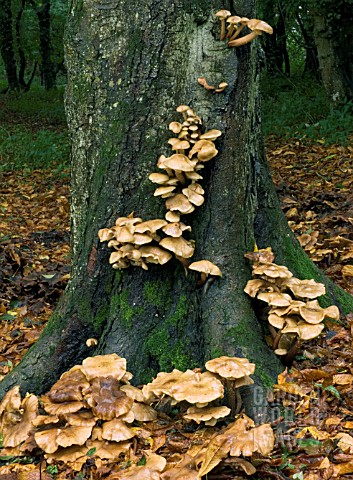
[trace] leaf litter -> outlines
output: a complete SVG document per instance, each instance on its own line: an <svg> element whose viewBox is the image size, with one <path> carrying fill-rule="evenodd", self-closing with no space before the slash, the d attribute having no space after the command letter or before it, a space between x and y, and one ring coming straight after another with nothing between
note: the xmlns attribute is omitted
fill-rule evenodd
<svg viewBox="0 0 353 480"><path fill-rule="evenodd" d="M212 458L212 451L228 451L232 448L229 431L232 427L229 421L220 421L214 428L190 424L160 412L153 422L140 422L131 429L136 432L128 450L122 449L118 460L97 462L96 447L88 448L78 477L77 467L58 460L49 465L34 448L29 456L3 450L0 471L3 480L51 478L137 478L193 479L199 465L196 460L204 456L203 471L209 479L237 479L241 478L327 480L332 478L353 479L353 313L338 322L326 322L327 328L319 338L306 343L290 370L286 370L279 376L277 384L268 393L268 401L272 408L272 425L276 436L274 449L271 455L256 453L246 457ZM3 174L3 189L0 194L0 248L2 256L0 271L3 286L0 301L0 317L2 329L0 340L0 372L3 376L18 363L27 349L35 341L53 310L69 278L69 187L65 181L56 179L47 172L35 171L32 176ZM353 195L353 147L309 145L294 140L281 143L270 138L267 143L267 153L277 191L290 226L308 255L324 272L349 293L353 294ZM153 455L167 459L168 469L161 473L164 468ZM235 418L244 423L250 421L241 415ZM208 472L207 465L213 466Z"/></svg>

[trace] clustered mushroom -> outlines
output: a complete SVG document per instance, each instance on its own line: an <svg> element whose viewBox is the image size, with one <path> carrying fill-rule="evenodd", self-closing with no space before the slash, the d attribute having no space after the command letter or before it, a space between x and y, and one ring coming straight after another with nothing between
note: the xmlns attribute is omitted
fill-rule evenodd
<svg viewBox="0 0 353 480"><path fill-rule="evenodd" d="M219 18L221 22L221 27L220 40L227 40L230 47L236 47L244 45L250 42L258 36L264 33L272 34L273 30L271 26L262 20L256 19L249 19L245 17L233 16L229 10L220 10L215 14L217 18ZM251 32L239 38L240 33L246 26ZM228 26L225 26L227 22Z"/></svg>
<svg viewBox="0 0 353 480"><path fill-rule="evenodd" d="M244 290L250 296L268 304L269 308L266 311L272 338L272 347L276 355L283 356L285 364L290 364L297 353L303 341L312 339L320 335L324 328L324 318L339 319L339 310L335 305L323 309L316 298L325 294L325 286L312 279L308 280L302 280L293 277L292 273L285 266L281 266L274 263L274 255L270 247L258 251L245 254L245 256L253 262L253 273L254 279L249 280Z"/></svg>
<svg viewBox="0 0 353 480"><path fill-rule="evenodd" d="M233 382L232 390L253 382L248 376L254 372L255 366L243 358L219 357L206 363L207 371L203 372L199 369L184 371L174 370L169 373L159 373L155 379L141 389L129 384L133 374L126 371L126 360L114 354L89 357L63 374L46 395L39 398L29 394L21 401L19 385L15 387L6 394L0 404L0 431L3 437L3 448L0 454L24 456L41 448L47 463L65 462L76 472L93 465L97 468L104 468L109 464L113 471L106 480L144 479L149 480L176 480L180 478L197 480L209 472L222 461L230 457L250 456L255 452L266 455L272 450L274 442L273 430L267 424L256 427L251 419L243 415L210 436L206 434L204 445L194 445L177 461L168 462L165 458L155 453L153 433L156 429L157 438L160 424L140 422L157 422L158 414L156 409L165 396L173 405L179 404L182 418L187 422L192 421L212 426L229 415L231 410L219 402L224 396L224 381L228 390L229 382ZM243 458L233 458L232 462L249 474L256 473L255 467ZM120 454L129 460L124 469L119 461ZM167 416L162 416L164 428ZM145 463L139 463L142 455ZM153 448L147 449L150 442Z"/></svg>
<svg viewBox="0 0 353 480"><path fill-rule="evenodd" d="M141 391L128 383L132 376L126 369L126 360L114 354L86 358L81 365L76 366L64 373L47 394L40 398L43 414L38 415L38 398L31 394L21 402L19 387L15 387L6 394L0 405L0 430L4 439L3 446L8 447L18 447L25 451L30 439L33 443L31 449L38 448L43 450L48 463L59 461L73 462L73 467L79 471L88 458L87 452L93 448L98 459L117 459L121 453L129 450L131 440L137 433L130 427L134 421L143 422L154 421L157 417L157 412L151 407Z"/></svg>
<svg viewBox="0 0 353 480"><path fill-rule="evenodd" d="M188 407L182 418L199 422L204 421L206 425L215 425L218 419L226 417L231 413L233 415L239 412L242 405L239 389L243 386L253 384L253 380L248 376L255 372L255 364L249 362L246 358L242 358L222 356L209 361L204 365L207 371L202 373L199 369L182 372L176 369L169 373L162 372L150 383L143 387L143 392L146 398L156 397L159 399L168 397L173 405L181 402ZM215 405L224 396L225 386L227 391L228 407Z"/></svg>
<svg viewBox="0 0 353 480"><path fill-rule="evenodd" d="M114 249L110 256L109 261L114 269L125 269L132 265L148 270L148 264L153 263L163 265L169 261L173 255L187 268L202 272L203 284L207 275L216 276L222 276L221 271L215 265L208 261L195 262L189 265L189 259L193 256L195 248L194 241L184 238L183 233L191 231L191 227L181 221L181 216L189 214L204 203L204 190L199 182L203 178L199 172L204 168L204 164L215 157L218 153L214 141L221 135L221 131L214 129L203 132L201 119L188 105L179 105L176 110L183 115L183 123L174 121L169 124L169 128L176 136L167 140L172 150L172 155L168 157L161 155L158 160L157 167L165 173L156 172L149 174L149 179L158 186L153 194L164 199L167 211L164 219L156 219L145 221L131 213L128 217L119 217L113 227L100 229L98 235L101 242L108 241L108 246Z"/></svg>

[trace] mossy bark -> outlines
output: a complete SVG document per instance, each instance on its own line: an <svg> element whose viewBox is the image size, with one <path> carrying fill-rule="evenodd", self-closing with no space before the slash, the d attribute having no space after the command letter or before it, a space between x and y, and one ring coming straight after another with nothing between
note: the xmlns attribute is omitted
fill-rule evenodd
<svg viewBox="0 0 353 480"><path fill-rule="evenodd" d="M252 306L243 289L252 271L244 256L245 252L253 249L255 239L264 246L272 245L281 260L286 264L289 230L282 217L270 180L261 141L258 82L259 77L258 48L256 42L233 50L219 40L219 24L213 14L221 7L228 8L235 14L254 17L253 0L222 3L200 0L196 2L159 0L94 0L72 0L70 7L66 46L66 59L69 75L66 102L72 142L72 241L73 257L72 278L56 312L40 339L20 364L1 384L0 394L16 383L21 383L22 389L40 392L48 388L61 372L89 355L115 352L126 358L137 383L146 381L159 370L184 369L203 365L206 360L222 354L244 356L257 363L257 382L268 385L282 366L265 344L262 330ZM153 197L154 186L148 179L149 172L156 171L157 156L170 153L167 143L169 121L180 120L174 108L181 103L190 105L203 120L206 129L217 128L224 132L218 144L219 154L203 171L206 200L204 205L184 220L192 226L192 236L196 242L195 259L208 258L221 268L224 276L207 288L197 288L197 277L192 273L186 277L180 264L174 260L162 267L153 265L147 272L136 268L116 272L108 265L109 249L98 242L97 230L114 224L116 218L133 212L145 220L164 216L164 202ZM226 81L230 86L221 94L213 94L196 83L199 76L205 76L211 85ZM84 343L89 336L99 339L98 347L89 349Z"/></svg>

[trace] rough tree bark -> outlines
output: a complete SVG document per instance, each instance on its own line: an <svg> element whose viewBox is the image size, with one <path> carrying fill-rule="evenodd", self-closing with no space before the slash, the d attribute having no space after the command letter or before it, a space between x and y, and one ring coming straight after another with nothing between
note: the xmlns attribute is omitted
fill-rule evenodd
<svg viewBox="0 0 353 480"><path fill-rule="evenodd" d="M253 250L255 239L260 247L272 246L279 262L287 265L298 277L324 280L328 286L327 304L335 300L345 312L352 304L352 299L325 279L308 259L291 233L279 206L265 160L260 128L260 111L258 89L259 68L256 42L233 50L219 40L219 24L214 17L215 11L223 6L239 16L255 17L253 0L225 2L174 0L72 0L65 45L69 78L66 101L72 144L72 277L68 288L42 336L16 369L2 382L0 393L19 382L24 390L40 392L48 388L61 372L89 355L114 352L126 357L137 382L146 381L155 371L200 366L207 359L223 354L245 356L256 362L258 382L269 384L281 366L264 342L262 330L252 306L243 290L252 270L244 258L245 251ZM174 108L181 103L190 105L202 118L207 129L218 128L224 133L218 145L220 153L203 171L207 202L189 217L196 246L195 259L207 258L217 264L223 272L223 278L214 282L206 293L196 286L196 275L185 276L181 265L173 260L163 267L153 266L146 272L136 268L116 272L108 265L109 249L98 242L97 229L113 224L118 216L124 216L133 211L144 219L164 217L164 202L153 197L154 186L148 179L149 172L156 171L156 161L161 153L169 154L167 124L173 120L180 120ZM205 76L213 85L225 80L230 86L221 94L213 94L196 83L199 76ZM90 337L99 338L97 348L88 348L84 342Z"/></svg>

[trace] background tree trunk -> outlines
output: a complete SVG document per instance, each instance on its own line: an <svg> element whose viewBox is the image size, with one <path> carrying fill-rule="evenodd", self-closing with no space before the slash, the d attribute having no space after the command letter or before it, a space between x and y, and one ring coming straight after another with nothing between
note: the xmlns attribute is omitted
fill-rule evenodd
<svg viewBox="0 0 353 480"><path fill-rule="evenodd" d="M62 371L89 355L115 352L126 358L137 383L145 381L158 370L183 369L202 366L205 360L222 354L244 356L257 363L257 380L263 384L270 384L281 365L264 342L262 326L258 322L250 300L242 291L252 272L243 254L253 249L255 238L260 246L272 246L280 263L286 264L301 278L323 278L296 242L280 209L267 168L261 137L258 81L257 42L234 50L219 40L219 23L213 15L222 6L241 16L255 17L253 0L216 3L211 1L125 0L72 0L65 45L69 80L65 99L72 141L72 278L59 306L40 339L14 371L1 384L0 394L17 382L23 389L39 392L47 389ZM184 219L193 228L192 236L196 241L195 259L207 258L217 264L223 272L223 278L214 282L207 292L196 287L196 275L185 276L182 266L173 260L163 267L152 265L147 272L135 268L117 272L108 265L109 249L98 242L97 229L115 224L115 218L134 212L145 220L165 216L164 202L153 196L154 186L148 179L149 172L156 171L156 161L161 153L170 155L168 122L180 119L174 108L181 103L190 105L203 120L206 129L217 128L223 132L216 159L207 163L203 172L206 203ZM352 305L351 297L327 282L330 292L325 300L328 304L335 296L344 311ZM196 83L199 76L205 76L211 85L226 81L230 86L221 94L213 94ZM90 337L100 340L96 349L89 349L84 342Z"/></svg>
<svg viewBox="0 0 353 480"><path fill-rule="evenodd" d="M55 87L56 77L56 69L51 59L52 48L51 43L51 36L50 32L51 28L50 5L50 0L41 0L39 4L34 3L34 7L38 18L39 28L39 37L40 47L41 63L40 67L42 82L46 90L48 90Z"/></svg>
<svg viewBox="0 0 353 480"><path fill-rule="evenodd" d="M15 90L19 89L19 85L17 75L13 40L12 23L12 18L11 1L7 0L0 0L0 48L1 54L5 67L8 84L8 88L11 90Z"/></svg>

